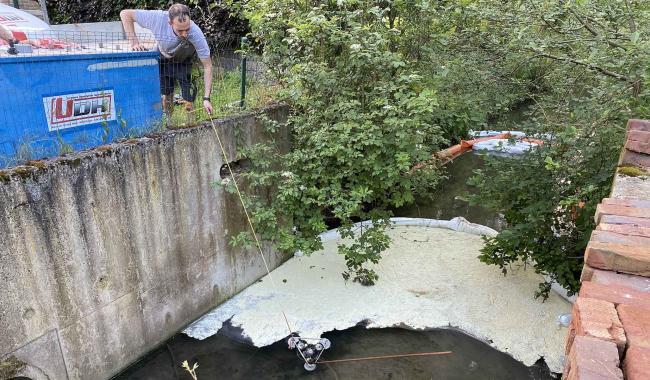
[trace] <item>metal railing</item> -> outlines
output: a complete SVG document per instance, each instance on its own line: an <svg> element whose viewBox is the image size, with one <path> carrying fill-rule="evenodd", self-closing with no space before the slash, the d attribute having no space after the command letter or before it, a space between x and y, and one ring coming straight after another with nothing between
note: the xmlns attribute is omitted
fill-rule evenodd
<svg viewBox="0 0 650 380"><path fill-rule="evenodd" d="M156 42L149 36L140 36L140 42L153 51L133 52L130 43L123 39L123 33L48 31L44 32L31 32L18 43L0 45L0 88L4 89L0 103L0 167L13 166L27 161L85 149L166 129L187 126L209 118L202 106L204 91L204 71L201 63L194 57L179 61L162 57L155 49ZM211 56L213 63L213 83L210 97L215 116L237 113L245 106L255 106L270 100L271 88L264 79L264 67L255 59L232 49L213 49Z"/></svg>

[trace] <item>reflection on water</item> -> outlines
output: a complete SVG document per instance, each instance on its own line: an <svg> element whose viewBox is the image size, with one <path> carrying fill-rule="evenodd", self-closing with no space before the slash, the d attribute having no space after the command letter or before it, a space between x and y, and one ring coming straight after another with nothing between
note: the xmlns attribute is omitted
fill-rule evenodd
<svg viewBox="0 0 650 380"><path fill-rule="evenodd" d="M284 341L259 349L233 339L233 334L220 333L205 340L199 341L180 334L172 338L162 347L152 353L116 378L122 380L150 379L155 380L192 379L178 364L187 359L191 363L198 362L198 380L215 379L334 379L376 380L387 379L416 380L420 379L457 380L542 380L553 379L543 363L528 368L507 355L496 350L484 343L456 330L438 329L427 331L415 331L397 328L368 330L363 327L356 327L351 329L324 334L332 343L332 347L324 353L323 360L328 360L427 352L452 351L450 355L397 358L344 363L320 364L314 372L306 372L294 352L288 350Z"/></svg>
<svg viewBox="0 0 650 380"><path fill-rule="evenodd" d="M413 217L449 220L454 217L460 216L473 223L481 224L497 230L502 229L505 220L496 213L480 206L470 206L468 202L462 198L464 194L472 192L472 188L467 185L467 181L472 175L472 170L483 168L483 159L481 155L469 152L458 157L446 165L447 178L442 180L434 194L432 199L425 199L417 200L414 204L394 210L395 216L402 217Z"/></svg>

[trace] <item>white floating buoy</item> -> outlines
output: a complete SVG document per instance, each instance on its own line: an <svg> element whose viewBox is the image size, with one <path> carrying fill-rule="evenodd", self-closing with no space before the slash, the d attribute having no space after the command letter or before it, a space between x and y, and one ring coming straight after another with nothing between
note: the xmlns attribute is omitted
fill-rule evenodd
<svg viewBox="0 0 650 380"><path fill-rule="evenodd" d="M305 370L310 371L310 372L315 370L316 368L316 364L304 363L304 366Z"/></svg>
<svg viewBox="0 0 650 380"><path fill-rule="evenodd" d="M557 317L557 321L558 325L560 325L564 327L568 327L570 324L572 320L572 315L568 313L564 313L566 314L561 314Z"/></svg>

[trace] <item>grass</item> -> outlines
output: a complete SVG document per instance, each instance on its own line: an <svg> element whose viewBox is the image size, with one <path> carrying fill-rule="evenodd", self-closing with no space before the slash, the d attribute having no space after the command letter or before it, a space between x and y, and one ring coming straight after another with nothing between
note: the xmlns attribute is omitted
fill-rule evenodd
<svg viewBox="0 0 650 380"><path fill-rule="evenodd" d="M214 110L213 118L235 115L243 112L247 109L259 108L269 103L277 93L277 87L262 78L256 78L251 75L248 79L246 89L245 110L240 107L241 72L238 70L224 71L215 66L215 70L211 95L211 102ZM175 106L171 121L167 123L164 115L162 120L152 125L144 131L140 128L133 130L127 127L127 120L122 120L120 111L118 117L118 130L113 141L126 140L153 132L162 132L167 129L176 129L195 125L210 118L203 108L202 98L204 91L202 73L199 69L200 63L194 65L194 73L198 78L198 86L197 99L194 103L194 110L188 113L182 105ZM36 140L28 137L17 148L17 152L13 156L0 155L0 167L12 167L36 159L47 156L53 156L52 152L42 151L32 143ZM58 154L70 153L74 151L71 146L58 135L57 135ZM102 126L106 136L110 132L107 124ZM177 85L174 92L179 93L180 89Z"/></svg>
<svg viewBox="0 0 650 380"><path fill-rule="evenodd" d="M241 73L237 71L222 72L217 72L213 80L213 90L211 94L211 102L214 110L213 118L217 118L237 114L244 111L240 106L241 78ZM194 103L194 110L189 112L181 105L176 105L168 128L174 129L189 126L209 119L208 115L203 108L201 99L204 92L203 80L198 87L197 99ZM250 78L247 80L245 104L245 109L251 109L261 107L271 101L277 90L274 86L268 84L263 80ZM175 92L181 92L178 87Z"/></svg>

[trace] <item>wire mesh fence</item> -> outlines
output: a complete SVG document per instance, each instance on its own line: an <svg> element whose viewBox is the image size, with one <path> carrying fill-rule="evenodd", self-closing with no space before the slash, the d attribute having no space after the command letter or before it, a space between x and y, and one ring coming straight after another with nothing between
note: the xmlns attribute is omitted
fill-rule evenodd
<svg viewBox="0 0 650 380"><path fill-rule="evenodd" d="M139 42L145 47L145 51L132 51L131 43L124 39L124 33L69 31L37 31L22 35L14 33L14 40L0 42L0 145L0 167L13 166L27 161L90 148L111 142L136 137L170 128L187 126L209 118L202 104L204 95L209 94L214 117L239 112L242 105L242 79L246 78L246 102L252 107L270 100L272 88L264 79L264 67L253 57L247 57L247 63L242 71L243 54L232 49L212 49L212 90L205 92L206 69L196 55L189 54L182 59L164 57L155 49L158 42L150 34L138 35ZM189 43L181 40L181 45Z"/></svg>

